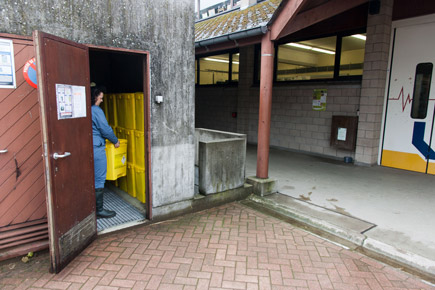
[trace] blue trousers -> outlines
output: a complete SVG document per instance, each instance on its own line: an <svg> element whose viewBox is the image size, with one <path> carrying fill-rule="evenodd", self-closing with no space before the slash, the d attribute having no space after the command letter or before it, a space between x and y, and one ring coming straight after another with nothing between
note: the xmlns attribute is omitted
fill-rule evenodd
<svg viewBox="0 0 435 290"><path fill-rule="evenodd" d="M107 162L105 150L105 146L101 146L97 147L93 146L94 156L94 164L95 184L95 188L104 188L105 180L106 180L107 168Z"/></svg>

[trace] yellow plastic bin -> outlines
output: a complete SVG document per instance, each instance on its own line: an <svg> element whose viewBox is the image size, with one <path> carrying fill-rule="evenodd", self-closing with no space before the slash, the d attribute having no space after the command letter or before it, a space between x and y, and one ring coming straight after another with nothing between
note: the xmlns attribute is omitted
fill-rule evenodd
<svg viewBox="0 0 435 290"><path fill-rule="evenodd" d="M117 94L116 101L117 106L118 126L128 129L130 129L134 130L135 128L135 98L134 93L125 93L123 94Z"/></svg>
<svg viewBox="0 0 435 290"><path fill-rule="evenodd" d="M121 127L116 127L116 131L115 129L114 132L118 139L127 139L125 133L125 129ZM130 144L126 145L129 146L129 145Z"/></svg>
<svg viewBox="0 0 435 290"><path fill-rule="evenodd" d="M144 133L136 130L134 139L135 145L135 150L133 151L135 156L135 162L136 166L140 167L145 168L145 148L144 137Z"/></svg>
<svg viewBox="0 0 435 290"><path fill-rule="evenodd" d="M109 125L113 126L114 127L118 126L117 117L117 116L116 95L112 94L108 94L104 101L102 102L107 104L106 105L107 111L105 111L106 117L108 121Z"/></svg>
<svg viewBox="0 0 435 290"><path fill-rule="evenodd" d="M130 163L135 164L135 149L136 151L135 142L135 131L133 130L126 129L124 130L125 134L125 140L126 138L128 142L127 153L127 161Z"/></svg>
<svg viewBox="0 0 435 290"><path fill-rule="evenodd" d="M106 147L107 167L107 171L106 180L115 180L121 177L126 176L127 172L127 140L123 139L119 139L120 145L117 149L110 141L106 141Z"/></svg>
<svg viewBox="0 0 435 290"><path fill-rule="evenodd" d="M135 166L135 176L136 194L136 198L143 203L147 202L146 201L145 192L146 188L145 185L145 169L137 166Z"/></svg>
<svg viewBox="0 0 435 290"><path fill-rule="evenodd" d="M118 187L125 192L129 191L128 190L127 176L125 176L118 179Z"/></svg>
<svg viewBox="0 0 435 290"><path fill-rule="evenodd" d="M136 130L144 132L144 96L143 92L138 92L136 93L135 94L135 111L136 117L135 115L136 129L135 127Z"/></svg>
<svg viewBox="0 0 435 290"><path fill-rule="evenodd" d="M136 192L135 169L133 164L129 163L127 165L127 192L130 196L135 197L136 197Z"/></svg>

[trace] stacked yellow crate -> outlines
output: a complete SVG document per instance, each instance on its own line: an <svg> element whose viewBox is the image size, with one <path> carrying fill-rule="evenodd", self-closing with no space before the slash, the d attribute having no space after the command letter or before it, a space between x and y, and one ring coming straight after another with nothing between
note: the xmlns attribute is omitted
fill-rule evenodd
<svg viewBox="0 0 435 290"><path fill-rule="evenodd" d="M121 94L108 94L107 103L105 107L106 116L110 125L114 128L115 133L119 139L127 139L127 175L118 180L118 184L120 188L143 203L145 203L145 162L144 117L144 102L143 93L125 93Z"/></svg>
<svg viewBox="0 0 435 290"><path fill-rule="evenodd" d="M136 184L135 188L136 192L136 198L144 204L146 200L145 195L145 155L144 122L144 94L141 92L137 92L135 95L135 131L134 135L135 149L134 153L135 167L135 178Z"/></svg>

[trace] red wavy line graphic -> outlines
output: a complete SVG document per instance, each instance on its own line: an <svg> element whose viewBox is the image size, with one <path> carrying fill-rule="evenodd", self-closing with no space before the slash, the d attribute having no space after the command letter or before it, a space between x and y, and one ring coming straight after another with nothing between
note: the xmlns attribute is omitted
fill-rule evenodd
<svg viewBox="0 0 435 290"><path fill-rule="evenodd" d="M396 101L400 99L401 99L402 103L402 113L405 110L408 103L411 104L412 100L412 99L409 93L408 94L406 98L405 97L404 91L403 87L402 87L400 92L397 98L390 98L387 100L392 100ZM431 100L435 100L435 99L428 99Z"/></svg>

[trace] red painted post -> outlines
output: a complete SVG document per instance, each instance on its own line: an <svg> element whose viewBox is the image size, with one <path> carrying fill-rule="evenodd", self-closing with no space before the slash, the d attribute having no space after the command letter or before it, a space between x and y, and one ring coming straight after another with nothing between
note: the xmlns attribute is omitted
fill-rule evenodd
<svg viewBox="0 0 435 290"><path fill-rule="evenodd" d="M272 100L273 78L274 56L274 45L270 38L270 32L268 32L262 37L261 46L261 64L260 87L259 115L258 138L257 161L257 178L268 178L269 155L270 135L271 112Z"/></svg>

